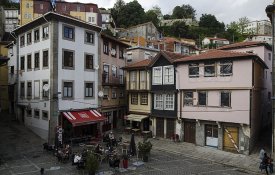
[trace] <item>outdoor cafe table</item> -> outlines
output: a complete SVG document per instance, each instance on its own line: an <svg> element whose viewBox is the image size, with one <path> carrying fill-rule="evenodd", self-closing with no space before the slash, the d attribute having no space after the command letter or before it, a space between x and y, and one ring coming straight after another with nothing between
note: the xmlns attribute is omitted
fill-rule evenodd
<svg viewBox="0 0 275 175"><path fill-rule="evenodd" d="M135 134L139 133L140 129L132 129L133 133Z"/></svg>
<svg viewBox="0 0 275 175"><path fill-rule="evenodd" d="M151 131L142 131L143 138L144 137L148 137L146 138L151 137Z"/></svg>

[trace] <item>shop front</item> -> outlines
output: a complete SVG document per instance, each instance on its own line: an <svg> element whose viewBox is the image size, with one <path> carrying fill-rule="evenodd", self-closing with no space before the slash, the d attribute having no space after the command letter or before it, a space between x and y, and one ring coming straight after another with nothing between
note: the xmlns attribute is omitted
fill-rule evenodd
<svg viewBox="0 0 275 175"><path fill-rule="evenodd" d="M60 117L61 119L60 124L63 129L63 134L64 142L79 142L91 139L92 138L96 138L101 137L102 133L101 129L102 122L106 122L106 118L102 115L96 110L85 110L83 111L76 111L62 112Z"/></svg>
<svg viewBox="0 0 275 175"><path fill-rule="evenodd" d="M148 115L129 114L130 115L125 116L126 124L126 128L127 130L131 130L135 132L140 132L149 131L149 126L150 122L149 117Z"/></svg>

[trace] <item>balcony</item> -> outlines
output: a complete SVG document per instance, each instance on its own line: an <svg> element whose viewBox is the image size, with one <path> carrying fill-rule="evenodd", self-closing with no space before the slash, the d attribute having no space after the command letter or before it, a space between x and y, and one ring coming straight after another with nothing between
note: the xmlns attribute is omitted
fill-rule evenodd
<svg viewBox="0 0 275 175"><path fill-rule="evenodd" d="M123 75L118 76L120 77L115 77L111 75L111 76L106 74L102 74L102 85L109 86L125 86L125 77L124 79Z"/></svg>

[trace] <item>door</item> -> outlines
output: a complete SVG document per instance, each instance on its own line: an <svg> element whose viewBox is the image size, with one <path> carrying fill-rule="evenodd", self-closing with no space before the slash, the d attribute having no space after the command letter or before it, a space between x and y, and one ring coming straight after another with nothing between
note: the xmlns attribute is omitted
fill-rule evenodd
<svg viewBox="0 0 275 175"><path fill-rule="evenodd" d="M184 122L184 141L189 143L193 143L195 144L196 127L196 126L195 122Z"/></svg>
<svg viewBox="0 0 275 175"><path fill-rule="evenodd" d="M21 109L22 122L24 123L25 119L25 108L21 108Z"/></svg>
<svg viewBox="0 0 275 175"><path fill-rule="evenodd" d="M157 118L156 121L156 136L159 137L164 137L164 119L162 118Z"/></svg>
<svg viewBox="0 0 275 175"><path fill-rule="evenodd" d="M206 140L205 138L206 142L206 146L217 147L218 147L218 126L216 125L205 125L205 134Z"/></svg>
<svg viewBox="0 0 275 175"><path fill-rule="evenodd" d="M117 127L117 111L113 111L113 128L116 129Z"/></svg>
<svg viewBox="0 0 275 175"><path fill-rule="evenodd" d="M170 138L174 136L175 132L175 119L166 119L166 126L167 124L166 129L166 138Z"/></svg>
<svg viewBox="0 0 275 175"><path fill-rule="evenodd" d="M238 148L238 128L236 127L225 127L223 131L223 150L227 151L234 152L236 153Z"/></svg>

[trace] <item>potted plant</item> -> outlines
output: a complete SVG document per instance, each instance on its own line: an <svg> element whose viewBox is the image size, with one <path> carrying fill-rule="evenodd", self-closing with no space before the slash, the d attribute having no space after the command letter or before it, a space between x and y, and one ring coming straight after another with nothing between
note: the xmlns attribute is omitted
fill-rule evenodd
<svg viewBox="0 0 275 175"><path fill-rule="evenodd" d="M150 141L144 141L143 143L139 142L138 145L139 153L140 153L142 157L144 162L148 162L148 160L149 154L152 148L152 145Z"/></svg>
<svg viewBox="0 0 275 175"><path fill-rule="evenodd" d="M123 154L122 157L123 168L127 169L128 168L128 164L129 156L127 154Z"/></svg>
<svg viewBox="0 0 275 175"><path fill-rule="evenodd" d="M86 164L86 170L88 171L89 175L95 175L95 174L99 167L99 164L98 159L96 155L92 153L89 153L87 157Z"/></svg>

